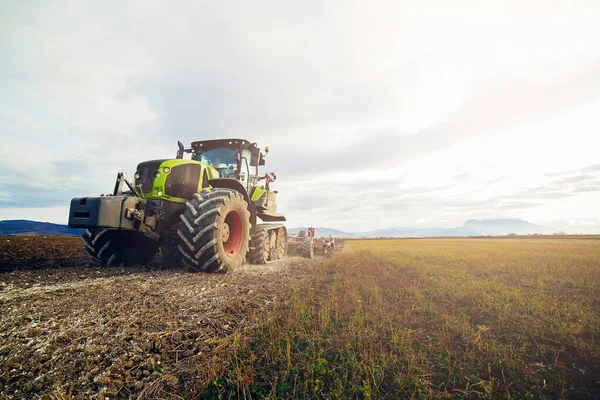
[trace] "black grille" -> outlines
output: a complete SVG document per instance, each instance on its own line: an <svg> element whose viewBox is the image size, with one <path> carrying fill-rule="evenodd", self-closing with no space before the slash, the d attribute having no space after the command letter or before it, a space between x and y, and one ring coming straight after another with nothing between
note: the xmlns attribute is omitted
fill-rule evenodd
<svg viewBox="0 0 600 400"><path fill-rule="evenodd" d="M187 199L191 199L193 195L197 193L201 170L201 165L197 164L183 164L185 165L174 166L171 170L170 174L167 177L165 185L165 193L170 196Z"/></svg>
<svg viewBox="0 0 600 400"><path fill-rule="evenodd" d="M152 191L154 180L154 176L162 162L167 160L151 160L139 164L136 172L139 176L135 181L136 186L141 184L143 193L149 193Z"/></svg>

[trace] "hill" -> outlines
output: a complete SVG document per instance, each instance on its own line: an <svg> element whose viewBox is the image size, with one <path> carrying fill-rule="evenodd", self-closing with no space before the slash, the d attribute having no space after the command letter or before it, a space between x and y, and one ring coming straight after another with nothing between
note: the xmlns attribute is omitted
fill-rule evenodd
<svg viewBox="0 0 600 400"><path fill-rule="evenodd" d="M83 230L70 228L66 225L26 220L4 220L0 222L0 235L28 235L51 236L62 236L69 235L67 236L80 235Z"/></svg>
<svg viewBox="0 0 600 400"><path fill-rule="evenodd" d="M415 228L408 227L392 228L360 232L345 232L334 229L320 227L315 229L317 236L325 236L329 235L341 237L373 238L380 237L434 237L447 236L454 237L477 236L503 236L511 234L523 235L538 234L552 234L557 232L555 230L518 219L494 219L490 220L469 220L461 226L452 228L441 228L437 227ZM296 233L300 230L306 230L306 227L289 229L289 233Z"/></svg>
<svg viewBox="0 0 600 400"><path fill-rule="evenodd" d="M472 235L488 235L492 236L501 235L507 235L512 233L520 235L535 234L552 234L557 232L555 230L518 219L497 219L493 220L468 220L460 229L465 232L468 232Z"/></svg>
<svg viewBox="0 0 600 400"><path fill-rule="evenodd" d="M518 219L475 220L468 220L468 221L460 227L450 228L429 227L423 228L400 227L360 232L347 232L332 228L322 227L315 227L315 232L318 237L328 236L341 237L373 238L378 237L426 237L449 236L502 236L512 234L522 235L539 234L552 234L557 232L552 229ZM66 225L26 220L6 220L0 222L0 235L44 235L48 236L79 235L82 230L70 228ZM306 226L287 229L289 234L296 234L301 230L307 230Z"/></svg>

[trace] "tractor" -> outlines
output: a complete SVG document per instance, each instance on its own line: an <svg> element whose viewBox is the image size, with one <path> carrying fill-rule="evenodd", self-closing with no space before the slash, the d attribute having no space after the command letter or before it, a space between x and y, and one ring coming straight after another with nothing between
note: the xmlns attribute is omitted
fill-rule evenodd
<svg viewBox="0 0 600 400"><path fill-rule="evenodd" d="M159 251L164 260L176 265L184 265L192 272L223 272L234 269L247 260L256 265L283 258L287 251L287 231L283 223L285 217L277 212L276 197L277 191L270 191L270 185L276 178L274 173L259 174L259 167L264 165L268 147L263 154L257 144L243 139L218 139L192 142L188 149L179 141L176 158L145 161L138 165L132 183L123 172L118 173L113 193L96 197L80 197L70 200L69 227L85 229L82 235L86 251L98 264L108 266L123 266L149 263ZM191 159L184 159L184 154L191 154Z"/></svg>

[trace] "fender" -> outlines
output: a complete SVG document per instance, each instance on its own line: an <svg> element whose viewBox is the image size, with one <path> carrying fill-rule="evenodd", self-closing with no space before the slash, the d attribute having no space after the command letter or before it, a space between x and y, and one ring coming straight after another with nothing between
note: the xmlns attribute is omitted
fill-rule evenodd
<svg viewBox="0 0 600 400"><path fill-rule="evenodd" d="M241 182L235 179L225 178L218 178L214 179L208 180L209 185L215 188L225 188L232 189L237 191L241 194L248 205L248 210L250 213L250 222L253 227L256 225L257 219L257 215L256 208L254 204L251 200L246 189Z"/></svg>

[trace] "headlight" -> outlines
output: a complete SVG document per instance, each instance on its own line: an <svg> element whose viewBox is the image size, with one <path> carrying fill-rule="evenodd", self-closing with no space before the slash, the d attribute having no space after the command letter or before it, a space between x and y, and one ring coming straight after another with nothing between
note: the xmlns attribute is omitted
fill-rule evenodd
<svg viewBox="0 0 600 400"><path fill-rule="evenodd" d="M163 193L160 189L158 192L157 190L157 194L159 197L163 195Z"/></svg>
<svg viewBox="0 0 600 400"><path fill-rule="evenodd" d="M164 173L168 173L170 172L170 168L168 167L164 167L163 170Z"/></svg>
<svg viewBox="0 0 600 400"><path fill-rule="evenodd" d="M154 175L155 178L159 178L161 176L160 173L161 172L156 172Z"/></svg>
<svg viewBox="0 0 600 400"><path fill-rule="evenodd" d="M138 173L137 172L134 176L134 177L136 180L140 178L140 174Z"/></svg>

